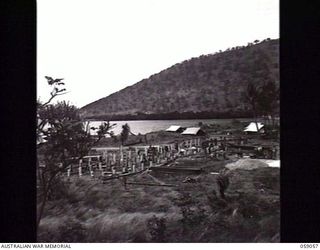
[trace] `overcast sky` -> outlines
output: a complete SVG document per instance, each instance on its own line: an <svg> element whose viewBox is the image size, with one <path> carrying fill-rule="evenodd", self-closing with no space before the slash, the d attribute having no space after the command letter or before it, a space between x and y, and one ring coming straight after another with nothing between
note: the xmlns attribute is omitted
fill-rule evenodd
<svg viewBox="0 0 320 250"><path fill-rule="evenodd" d="M257 39L261 40L267 38L279 38L279 0L106 0L37 0L37 61L38 97L44 101L49 97L49 90L44 76L48 75L54 78L65 78L66 87L69 93L60 98L67 100L79 107L109 95L184 60L236 46L244 45Z"/></svg>

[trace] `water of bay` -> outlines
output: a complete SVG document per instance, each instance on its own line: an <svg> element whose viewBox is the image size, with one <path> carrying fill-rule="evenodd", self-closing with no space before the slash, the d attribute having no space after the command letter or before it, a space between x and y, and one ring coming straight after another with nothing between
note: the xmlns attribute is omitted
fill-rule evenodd
<svg viewBox="0 0 320 250"><path fill-rule="evenodd" d="M173 125L178 125L184 127L194 127L199 126L200 122L204 124L217 124L222 125L230 123L234 119L191 119L187 120L146 120L124 121L110 121L111 124L116 124L112 131L117 135L121 133L122 127L123 125L128 124L132 133L136 134L146 134L152 132L164 130ZM90 124L91 127L97 127L104 121L91 121ZM250 118L238 118L236 119L242 122L249 122L253 120Z"/></svg>

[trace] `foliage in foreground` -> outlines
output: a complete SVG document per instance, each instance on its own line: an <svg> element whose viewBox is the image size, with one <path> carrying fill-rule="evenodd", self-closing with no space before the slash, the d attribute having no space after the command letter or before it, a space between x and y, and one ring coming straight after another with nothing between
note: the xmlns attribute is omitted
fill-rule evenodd
<svg viewBox="0 0 320 250"><path fill-rule="evenodd" d="M89 122L85 124L81 119L77 108L64 101L53 104L51 103L57 96L65 94L66 88L60 87L65 85L62 78L53 79L52 77L45 76L52 89L49 100L43 103L38 99L37 108L37 126L36 130L37 134L37 188L38 186L37 195L38 202L37 213L37 227L39 226L45 207L46 203L53 191L54 183L57 182L60 174L66 172L70 165L76 163L89 152L89 150L107 134L112 135L110 131L112 127L108 121L103 124L97 129L97 134L95 137L89 132L96 129L89 126Z"/></svg>
<svg viewBox="0 0 320 250"><path fill-rule="evenodd" d="M161 187L131 187L126 192L119 180L104 185L89 178L80 179L65 183L65 189L59 199L50 201L40 226L39 237L39 242L72 242L78 239L82 242L279 242L279 196L278 169L257 169L248 171L236 170L230 179L230 185L225 194L225 200L220 197L217 184L213 176L201 176L198 183L187 183L176 189ZM184 176L179 177L171 176L165 178L166 182L184 180ZM136 181L142 181L141 177L137 177Z"/></svg>

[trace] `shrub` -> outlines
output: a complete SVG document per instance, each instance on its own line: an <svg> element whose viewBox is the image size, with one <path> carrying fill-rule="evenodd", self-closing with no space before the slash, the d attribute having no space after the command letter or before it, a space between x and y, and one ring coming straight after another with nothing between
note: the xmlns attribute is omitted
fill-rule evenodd
<svg viewBox="0 0 320 250"><path fill-rule="evenodd" d="M159 218L154 215L154 216L147 220L147 227L149 235L150 235L152 243L153 242L165 242L166 224L166 219L162 217L163 218Z"/></svg>
<svg viewBox="0 0 320 250"><path fill-rule="evenodd" d="M86 238L85 229L80 222L74 219L68 219L64 218L63 220L62 218L52 222L50 220L40 226L40 231L38 234L38 242L66 242L70 243L75 242L85 242Z"/></svg>
<svg viewBox="0 0 320 250"><path fill-rule="evenodd" d="M220 199L217 195L215 190L211 190L213 191L207 193L206 196L208 201L208 205L209 205L212 211L212 212L216 213L217 211L221 211L227 208L228 207L228 203L224 200Z"/></svg>
<svg viewBox="0 0 320 250"><path fill-rule="evenodd" d="M53 182L48 191L48 195L47 198L49 201L52 200L56 200L61 199L67 196L68 190L68 183L61 178L61 176L58 176L58 178L54 178Z"/></svg>
<svg viewBox="0 0 320 250"><path fill-rule="evenodd" d="M227 173L220 173L217 177L217 182L219 190L219 191L221 198L225 199L225 192L229 185L229 177Z"/></svg>
<svg viewBox="0 0 320 250"><path fill-rule="evenodd" d="M79 221L74 220L70 220L65 223L58 228L60 233L59 237L58 242L85 242L86 237L85 230L85 229Z"/></svg>
<svg viewBox="0 0 320 250"><path fill-rule="evenodd" d="M231 122L232 125L241 125L241 122L237 119L232 119Z"/></svg>
<svg viewBox="0 0 320 250"><path fill-rule="evenodd" d="M207 217L206 210L202 207L200 203L196 202L191 196L189 193L183 193L181 197L177 200L175 202L178 207L179 207L182 217L181 221L183 228L183 234L185 234L189 232L192 232L194 228L200 225Z"/></svg>

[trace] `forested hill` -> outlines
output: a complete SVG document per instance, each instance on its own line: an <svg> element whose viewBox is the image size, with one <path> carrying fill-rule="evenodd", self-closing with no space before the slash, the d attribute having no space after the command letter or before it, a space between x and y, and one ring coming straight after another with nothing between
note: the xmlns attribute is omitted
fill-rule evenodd
<svg viewBox="0 0 320 250"><path fill-rule="evenodd" d="M86 118L101 119L159 119L200 118L241 117L250 115L249 107L244 101L243 96L249 82L258 85L270 80L279 85L279 40L266 39L261 42L257 40L247 45L228 49L225 51L193 58L174 65L135 84L85 106L81 108L81 115Z"/></svg>

